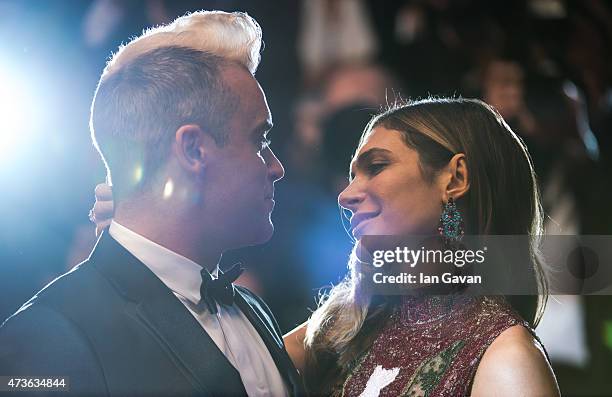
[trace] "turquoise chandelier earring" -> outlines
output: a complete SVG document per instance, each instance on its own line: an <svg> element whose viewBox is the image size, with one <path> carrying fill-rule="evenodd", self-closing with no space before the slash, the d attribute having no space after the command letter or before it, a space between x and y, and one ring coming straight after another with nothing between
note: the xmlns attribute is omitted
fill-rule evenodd
<svg viewBox="0 0 612 397"><path fill-rule="evenodd" d="M442 207L442 211L439 222L438 230L439 234L444 240L446 244L456 243L460 241L464 234L464 223L460 211L459 211L455 202L452 197L449 197L448 203L443 203Z"/></svg>

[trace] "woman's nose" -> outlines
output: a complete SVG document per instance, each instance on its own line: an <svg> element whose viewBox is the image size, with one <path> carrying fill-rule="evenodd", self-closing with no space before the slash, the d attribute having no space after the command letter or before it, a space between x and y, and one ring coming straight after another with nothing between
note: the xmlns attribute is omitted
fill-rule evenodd
<svg viewBox="0 0 612 397"><path fill-rule="evenodd" d="M357 190L355 184L351 183L339 194L338 198L338 202L340 206L351 211L351 212L355 213L359 204L363 201L365 194Z"/></svg>

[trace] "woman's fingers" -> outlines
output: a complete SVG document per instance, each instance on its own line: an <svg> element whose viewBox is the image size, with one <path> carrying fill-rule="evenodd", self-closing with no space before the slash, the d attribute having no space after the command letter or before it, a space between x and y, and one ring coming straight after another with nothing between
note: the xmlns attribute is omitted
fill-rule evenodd
<svg viewBox="0 0 612 397"><path fill-rule="evenodd" d="M96 229L95 233L97 238L102 232L105 228L109 227L110 223L111 223L111 219L98 223L96 223Z"/></svg>
<svg viewBox="0 0 612 397"><path fill-rule="evenodd" d="M101 183L96 186L94 190L96 201L112 201L113 199L111 186L105 183Z"/></svg>
<svg viewBox="0 0 612 397"><path fill-rule="evenodd" d="M112 220L113 214L113 201L96 201L93 208L91 209L89 214L89 218L96 226L96 236L99 236L104 229L109 226Z"/></svg>
<svg viewBox="0 0 612 397"><path fill-rule="evenodd" d="M97 200L94 205L93 210L93 217L92 221L97 224L109 220L109 221L113 218L114 205L113 201L99 201Z"/></svg>
<svg viewBox="0 0 612 397"><path fill-rule="evenodd" d="M94 190L96 201L89 214L89 219L96 224L96 236L99 236L102 231L110 225L114 214L114 205L112 193L112 189L108 184L103 183L97 185Z"/></svg>

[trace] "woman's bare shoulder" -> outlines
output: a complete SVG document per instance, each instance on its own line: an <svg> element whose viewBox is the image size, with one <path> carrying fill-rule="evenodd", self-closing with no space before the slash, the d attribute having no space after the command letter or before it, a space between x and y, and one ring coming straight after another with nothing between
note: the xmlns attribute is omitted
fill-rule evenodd
<svg viewBox="0 0 612 397"><path fill-rule="evenodd" d="M486 350L476 372L472 389L472 396L490 396L493 389L496 396L515 396L519 395L540 396L556 396L560 395L554 374L539 343L529 331L523 325L517 325L509 328L500 334Z"/></svg>

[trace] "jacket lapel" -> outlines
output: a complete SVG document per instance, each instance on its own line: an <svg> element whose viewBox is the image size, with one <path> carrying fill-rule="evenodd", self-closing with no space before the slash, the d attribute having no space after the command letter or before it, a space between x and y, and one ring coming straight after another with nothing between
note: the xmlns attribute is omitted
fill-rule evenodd
<svg viewBox="0 0 612 397"><path fill-rule="evenodd" d="M264 342L270 353L280 373L287 385L291 385L292 395L297 396L303 395L302 382L300 377L285 349L282 341L274 330L270 322L262 318L263 314L256 303L247 294L243 293L240 289L236 289L235 302L252 324Z"/></svg>
<svg viewBox="0 0 612 397"><path fill-rule="evenodd" d="M128 314L137 319L156 337L162 347L173 356L178 367L200 393L211 395L247 395L239 374L193 316L165 285L143 264L134 257L110 236L103 233L89 258L92 263L130 302L126 307Z"/></svg>

